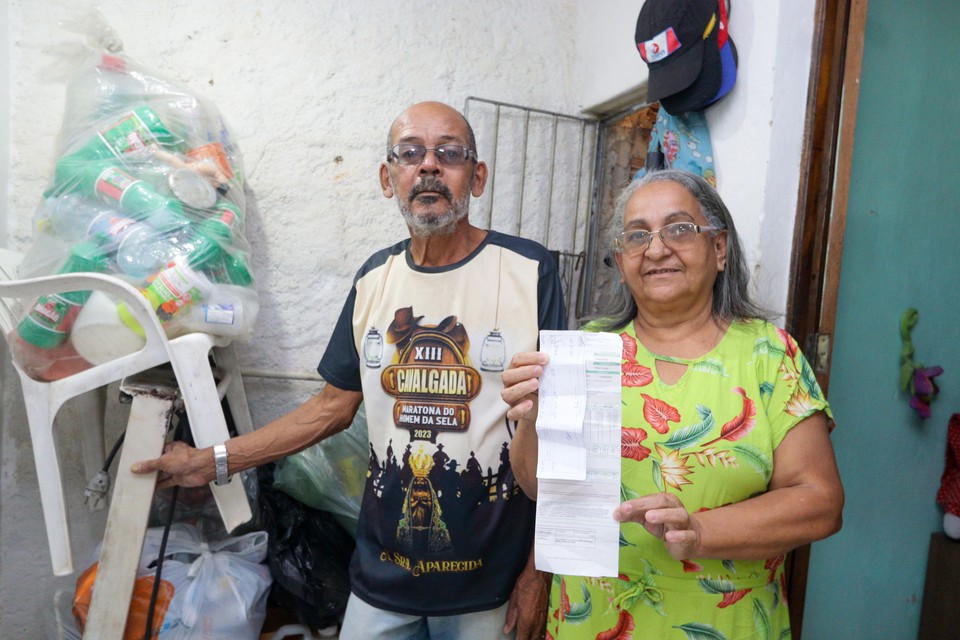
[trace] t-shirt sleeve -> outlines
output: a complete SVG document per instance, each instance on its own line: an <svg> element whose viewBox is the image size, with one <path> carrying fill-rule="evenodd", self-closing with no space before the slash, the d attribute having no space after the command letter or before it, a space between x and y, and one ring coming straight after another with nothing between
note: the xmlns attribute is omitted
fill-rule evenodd
<svg viewBox="0 0 960 640"><path fill-rule="evenodd" d="M561 284L556 263L552 256L548 254L540 261L539 270L538 295L538 321L540 330L562 330L567 328L565 308Z"/></svg>
<svg viewBox="0 0 960 640"><path fill-rule="evenodd" d="M326 382L338 388L349 391L362 391L359 358L353 333L353 316L357 292L355 284L351 289L325 351L317 368L318 373L323 377Z"/></svg>
<svg viewBox="0 0 960 640"><path fill-rule="evenodd" d="M772 429L774 449L778 446L790 429L818 411L824 411L828 418L832 419L832 413L825 396L817 381L812 369L793 337L783 330L770 327L764 346L768 356L766 381L762 384L761 393L765 400L765 406Z"/></svg>

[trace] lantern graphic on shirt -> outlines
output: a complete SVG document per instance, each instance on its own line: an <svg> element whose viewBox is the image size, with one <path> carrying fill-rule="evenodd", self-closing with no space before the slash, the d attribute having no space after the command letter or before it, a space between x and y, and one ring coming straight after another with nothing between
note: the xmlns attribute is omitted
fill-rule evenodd
<svg viewBox="0 0 960 640"><path fill-rule="evenodd" d="M506 357L505 343L503 337L498 329L493 329L487 335L482 342L480 358L481 370L494 372L499 371L503 371Z"/></svg>
<svg viewBox="0 0 960 640"><path fill-rule="evenodd" d="M364 339L363 348L363 355L365 363L368 368L380 368L383 354L383 337L375 327L371 327L368 331Z"/></svg>

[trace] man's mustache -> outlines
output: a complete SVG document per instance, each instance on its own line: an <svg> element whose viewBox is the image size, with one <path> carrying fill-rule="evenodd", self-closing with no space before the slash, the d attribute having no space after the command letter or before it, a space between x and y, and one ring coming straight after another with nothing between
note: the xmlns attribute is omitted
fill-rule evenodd
<svg viewBox="0 0 960 640"><path fill-rule="evenodd" d="M421 193L429 191L438 193L452 203L453 199L452 192L441 182L437 179L432 177L428 177L416 184L410 191L408 195L408 201L412 202L416 196Z"/></svg>

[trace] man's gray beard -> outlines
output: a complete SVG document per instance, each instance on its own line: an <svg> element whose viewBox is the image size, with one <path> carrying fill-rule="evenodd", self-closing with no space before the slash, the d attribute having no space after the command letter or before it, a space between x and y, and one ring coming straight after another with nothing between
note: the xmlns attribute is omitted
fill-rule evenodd
<svg viewBox="0 0 960 640"><path fill-rule="evenodd" d="M460 221L467 217L469 206L469 194L460 200L452 203L446 212L439 215L419 216L413 213L407 201L403 200L398 200L399 209L413 236L422 238L452 234Z"/></svg>

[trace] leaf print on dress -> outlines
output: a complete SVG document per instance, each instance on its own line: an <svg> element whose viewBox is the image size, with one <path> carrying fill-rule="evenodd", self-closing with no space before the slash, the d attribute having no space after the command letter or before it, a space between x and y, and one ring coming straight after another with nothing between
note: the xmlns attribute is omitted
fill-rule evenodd
<svg viewBox="0 0 960 640"><path fill-rule="evenodd" d="M647 432L641 428L633 428L623 427L621 430L621 457L631 459L640 462L649 456L651 450L640 443L648 437Z"/></svg>
<svg viewBox="0 0 960 640"><path fill-rule="evenodd" d="M740 387L735 387L732 392L739 394L743 397L742 411L739 415L729 421L722 427L720 437L705 444L709 445L723 439L733 442L738 440L749 434L756 424L756 408L755 404L747 395L746 391Z"/></svg>
<svg viewBox="0 0 960 640"><path fill-rule="evenodd" d="M622 351L622 359L635 362L638 350L636 340L624 331L620 336L623 344Z"/></svg>
<svg viewBox="0 0 960 640"><path fill-rule="evenodd" d="M760 355L767 355L772 354L780 356L786 356L786 351L783 346L775 342L768 338L764 337L765 338L759 338L754 342L753 353L755 356Z"/></svg>
<svg viewBox="0 0 960 640"><path fill-rule="evenodd" d="M701 420L701 422L683 428L675 432L662 444L671 449L680 449L696 445L704 436L714 428L715 422L711 410L699 404L695 407Z"/></svg>
<svg viewBox="0 0 960 640"><path fill-rule="evenodd" d="M691 369L697 372L713 374L723 377L730 377L722 361L715 359L705 359L691 365Z"/></svg>
<svg viewBox="0 0 960 640"><path fill-rule="evenodd" d="M689 623L673 627L684 632L687 640L728 640L726 635L711 625L703 623Z"/></svg>
<svg viewBox="0 0 960 640"><path fill-rule="evenodd" d="M757 631L757 637L761 640L772 640L773 626L770 613L762 603L757 598L751 598L754 606L753 617L755 627Z"/></svg>
<svg viewBox="0 0 960 640"><path fill-rule="evenodd" d="M651 426L660 434L666 434L669 430L669 422L679 422L681 418L679 412L676 408L661 400L645 394L640 394L644 401L643 410L644 417Z"/></svg>
<svg viewBox="0 0 960 640"><path fill-rule="evenodd" d="M773 466L769 458L763 451L756 447L745 443L741 443L732 447L732 451L737 454L742 458L754 469L763 476L767 483L772 476Z"/></svg>
<svg viewBox="0 0 960 640"><path fill-rule="evenodd" d="M678 490L682 490L682 485L689 485L693 482L685 477L693 472L687 464L688 455L681 456L678 450L667 450L663 448L657 443L655 443L655 448L660 458L659 465L655 465L663 482L658 482L658 487L662 487L664 483Z"/></svg>
<svg viewBox="0 0 960 640"><path fill-rule="evenodd" d="M653 381L652 371L648 368L635 362L624 362L622 365L622 375L621 384L625 387L640 387L648 385Z"/></svg>
<svg viewBox="0 0 960 640"><path fill-rule="evenodd" d="M583 602L575 604L571 603L564 589L562 592L562 602L566 601L565 611L561 609L561 620L569 622L573 624L580 624L589 618L592 612L592 608L591 597L585 582L581 579L580 585L583 596Z"/></svg>
<svg viewBox="0 0 960 640"><path fill-rule="evenodd" d="M725 608L734 604L740 600L752 590L751 588L739 590L736 589L734 583L727 579L705 577L697 579L701 588L705 593L722 595L722 598L716 607L721 608Z"/></svg>
<svg viewBox="0 0 960 640"><path fill-rule="evenodd" d="M798 369L801 371L801 381L806 391L814 398L818 400L821 399L821 392L814 373L807 360L801 355L793 361L796 367L799 361Z"/></svg>
<svg viewBox="0 0 960 640"><path fill-rule="evenodd" d="M632 632L635 628L635 622L629 612L621 609L618 620L616 625L610 629L597 634L596 640L632 640L633 636Z"/></svg>

